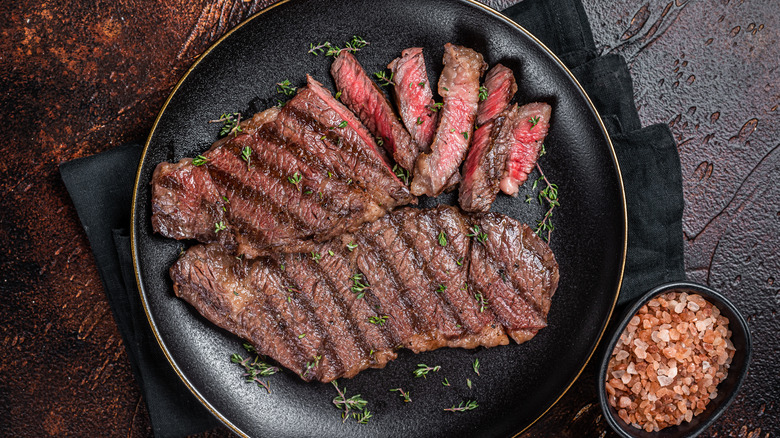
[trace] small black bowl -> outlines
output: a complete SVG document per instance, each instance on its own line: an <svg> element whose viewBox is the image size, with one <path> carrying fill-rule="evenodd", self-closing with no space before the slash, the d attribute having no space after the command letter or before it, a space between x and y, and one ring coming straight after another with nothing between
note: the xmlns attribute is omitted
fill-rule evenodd
<svg viewBox="0 0 780 438"><path fill-rule="evenodd" d="M611 337L602 354L598 380L598 389L599 399L604 416L614 431L624 438L670 438L695 437L712 424L727 408L735 397L747 373L752 351L750 332L746 321L732 303L719 293L705 286L687 282L672 282L656 287L638 299L636 303L627 310ZM705 411L693 417L692 421L665 428L657 432L647 432L627 424L618 416L617 411L608 403L605 385L608 363L616 343L631 319L641 307L654 297L672 291L677 291L699 294L719 309L722 315L729 319L729 328L732 333L731 340L735 348L735 352L726 379L719 384L717 397L710 401Z"/></svg>

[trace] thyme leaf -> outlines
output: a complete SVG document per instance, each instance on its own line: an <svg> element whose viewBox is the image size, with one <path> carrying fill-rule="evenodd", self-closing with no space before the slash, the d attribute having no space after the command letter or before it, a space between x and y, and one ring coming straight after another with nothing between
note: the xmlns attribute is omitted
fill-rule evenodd
<svg viewBox="0 0 780 438"><path fill-rule="evenodd" d="M470 401L462 402L457 406L453 406L450 408L445 408L444 411L455 412L461 412L476 409L478 406L477 402L473 400L468 400Z"/></svg>
<svg viewBox="0 0 780 438"><path fill-rule="evenodd" d="M208 158L202 155L198 155L192 160L192 164L195 166L200 166L208 162L209 160Z"/></svg>
<svg viewBox="0 0 780 438"><path fill-rule="evenodd" d="M487 99L489 95L487 88L483 86L480 86L479 89L479 101L481 102Z"/></svg>
<svg viewBox="0 0 780 438"><path fill-rule="evenodd" d="M432 367L425 364L418 364L418 368L413 371L414 376L419 378L420 377L427 378L428 372L438 372L442 367L438 365Z"/></svg>

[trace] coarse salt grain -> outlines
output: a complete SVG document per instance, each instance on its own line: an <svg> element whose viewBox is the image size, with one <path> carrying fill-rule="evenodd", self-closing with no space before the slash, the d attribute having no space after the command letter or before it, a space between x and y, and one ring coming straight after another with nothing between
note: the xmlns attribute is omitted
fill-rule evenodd
<svg viewBox="0 0 780 438"><path fill-rule="evenodd" d="M717 397L717 384L725 378L734 353L728 329L728 319L721 315L718 309L697 294L671 292L649 300L631 320L616 344L608 365L608 375L613 378L605 384L610 404L618 410L618 416L626 423L647 431L655 431L687 421L704 411L710 400Z"/></svg>

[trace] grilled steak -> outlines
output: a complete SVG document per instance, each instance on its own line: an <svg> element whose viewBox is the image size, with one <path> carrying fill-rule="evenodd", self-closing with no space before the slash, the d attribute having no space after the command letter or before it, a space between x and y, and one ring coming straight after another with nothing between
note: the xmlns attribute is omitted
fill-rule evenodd
<svg viewBox="0 0 780 438"><path fill-rule="evenodd" d="M462 208L467 211L488 211L498 192L498 180L503 172L508 145L496 148L495 142L499 130L506 120L506 115L498 117L506 107L516 91L517 87L512 71L500 64L498 64L488 71L485 82L485 86L488 92L488 97L479 104L477 118L478 124L482 125L475 131L463 170L462 180L459 191L459 202Z"/></svg>
<svg viewBox="0 0 780 438"><path fill-rule="evenodd" d="M477 124L481 126L490 120L494 119L505 109L509 102L517 91L517 85L512 70L500 64L497 64L487 72L484 84L488 94L487 98L479 103L477 118Z"/></svg>
<svg viewBox="0 0 780 438"><path fill-rule="evenodd" d="M509 195L516 195L520 185L524 183L539 157L542 145L549 128L551 113L551 108L548 104L536 102L522 106L517 109L517 123L513 128L513 135L514 141L510 148L500 183L500 190Z"/></svg>
<svg viewBox="0 0 780 438"><path fill-rule="evenodd" d="M440 112L440 121L429 153L424 153L419 156L415 165L414 176L411 186L412 194L419 195L438 196L445 190L457 184L460 179L458 169L466 154L472 133L478 105L479 80L486 67L482 55L471 49L447 43L443 59L444 66L438 84L438 92L443 98L443 106Z"/></svg>
<svg viewBox="0 0 780 438"><path fill-rule="evenodd" d="M319 83L309 77L309 83L280 111L265 114L262 125L217 142L204 154L205 164L196 167L189 158L175 164L161 163L155 171L152 181L152 223L155 230L168 237L179 239L196 239L202 242L219 242L240 254L255 257L274 251L300 252L312 240L324 240L355 229L362 223L374 220L399 205L416 201L381 158L371 136L350 111L333 98Z"/></svg>
<svg viewBox="0 0 780 438"><path fill-rule="evenodd" d="M418 146L418 153L428 151L436 130L437 112L433 110L434 103L431 86L426 70L422 48L409 48L402 51L402 56L392 61L388 66L393 74L395 102L405 126Z"/></svg>
<svg viewBox="0 0 780 438"><path fill-rule="evenodd" d="M210 321L250 341L260 354L267 355L307 380L331 381L341 377L350 377L369 367L380 368L396 357L396 348L403 347L419 352L447 346L468 348L508 344L508 336L523 343L543 327L558 280L558 268L550 248L525 225L499 214L467 215L450 206L427 210L401 209L329 242L317 244L309 254L277 254L250 260L238 260L220 244L198 245L189 249L170 269L176 295L189 302Z"/></svg>
<svg viewBox="0 0 780 438"><path fill-rule="evenodd" d="M352 53L346 51L337 56L331 67L331 73L335 81L337 89L341 92L341 99L359 118L373 135L382 140L383 145L399 165L408 170L412 169L418 153L418 146L414 141L398 119L381 89L369 78L362 67Z"/></svg>

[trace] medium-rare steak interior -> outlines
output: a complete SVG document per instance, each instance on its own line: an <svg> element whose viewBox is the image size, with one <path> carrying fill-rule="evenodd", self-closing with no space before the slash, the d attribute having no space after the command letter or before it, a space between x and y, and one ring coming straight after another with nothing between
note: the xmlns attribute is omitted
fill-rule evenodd
<svg viewBox="0 0 780 438"><path fill-rule="evenodd" d="M217 241L240 254L255 257L274 251L298 251L311 240L325 240L357 228L360 224L374 220L397 206L417 202L379 154L371 136L353 114L310 77L307 85L280 110L267 114L262 125L228 137L215 143L210 150L195 159L185 159L176 164L162 163L156 168L152 181L152 223L156 232L177 239L196 239L205 243Z"/></svg>
<svg viewBox="0 0 780 438"><path fill-rule="evenodd" d="M503 215L493 213L468 215L451 206L425 210L410 208L398 210L337 239L316 245L311 253L279 254L249 260L239 259L219 244L197 245L189 249L170 269L176 295L189 302L210 321L250 341L260 354L267 355L306 380L330 381L353 376L365 368L383 368L401 346L418 352L444 347L466 347L506 345L509 337L523 343L546 325L546 317L559 280L558 267L551 250L529 227Z"/></svg>
<svg viewBox="0 0 780 438"><path fill-rule="evenodd" d="M419 152L427 152L435 134L438 117L438 109L433 98L433 93L426 69L422 47L404 49L402 56L394 60L387 66L392 72L395 100L398 111L405 126L418 146Z"/></svg>
<svg viewBox="0 0 780 438"><path fill-rule="evenodd" d="M487 67L483 59L482 55L468 48L447 43L443 59L444 66L438 84L438 93L443 97L443 106L440 112L440 118L430 153L423 153L417 159L411 189L414 195L437 196L459 182L460 176L458 169L466 154L474 128L479 98L479 80Z"/></svg>

